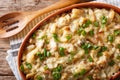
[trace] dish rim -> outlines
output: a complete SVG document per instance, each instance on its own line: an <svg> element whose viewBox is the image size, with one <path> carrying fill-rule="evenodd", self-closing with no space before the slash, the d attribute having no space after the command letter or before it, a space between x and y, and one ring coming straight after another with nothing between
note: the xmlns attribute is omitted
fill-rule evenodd
<svg viewBox="0 0 120 80"><path fill-rule="evenodd" d="M64 8L60 9L54 13L51 14L43 19L34 26L25 37L21 45L20 44L20 48L18 52L18 60L17 58L18 63L17 66L19 73L23 80L26 80L26 78L22 71L20 69L21 59L23 54L22 54L24 49L26 45L25 45L27 41L31 36L44 22L49 20L51 18L57 16L55 15L59 15L66 12L67 11L68 11L74 8L101 8L108 9L112 9L116 12L120 14L120 8L112 5L110 4L99 2L87 2L85 3L81 3L72 5ZM120 75L120 70L118 73L115 73L117 74L110 79L113 80L118 76Z"/></svg>

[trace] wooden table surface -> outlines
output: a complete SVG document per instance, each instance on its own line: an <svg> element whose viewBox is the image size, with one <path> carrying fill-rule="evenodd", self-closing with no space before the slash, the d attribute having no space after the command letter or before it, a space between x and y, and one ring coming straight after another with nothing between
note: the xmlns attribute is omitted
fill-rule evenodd
<svg viewBox="0 0 120 80"><path fill-rule="evenodd" d="M57 1L58 0L0 0L0 16L9 12L16 11L29 11L33 10L32 11L44 8L44 7L48 6L53 3ZM6 52L9 48L10 50L9 39L0 39L0 80L16 80L15 77L12 72L6 60L7 53Z"/></svg>

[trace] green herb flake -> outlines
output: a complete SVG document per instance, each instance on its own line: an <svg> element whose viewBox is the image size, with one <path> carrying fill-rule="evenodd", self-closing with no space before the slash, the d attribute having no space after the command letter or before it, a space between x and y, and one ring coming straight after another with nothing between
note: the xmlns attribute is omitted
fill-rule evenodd
<svg viewBox="0 0 120 80"><path fill-rule="evenodd" d="M46 64L44 67L45 70L48 70L48 66Z"/></svg>
<svg viewBox="0 0 120 80"><path fill-rule="evenodd" d="M64 56L65 55L64 50L64 49L65 48L61 47L60 46L59 51L60 56Z"/></svg>
<svg viewBox="0 0 120 80"><path fill-rule="evenodd" d="M101 46L100 49L97 54L98 58L99 57L103 55L102 51L103 52L107 50L107 47L105 46Z"/></svg>
<svg viewBox="0 0 120 80"><path fill-rule="evenodd" d="M37 52L36 55L36 56L40 56L41 52Z"/></svg>
<svg viewBox="0 0 120 80"><path fill-rule="evenodd" d="M106 24L107 22L107 17L103 16L101 18L101 22L102 24Z"/></svg>
<svg viewBox="0 0 120 80"><path fill-rule="evenodd" d="M85 75L87 71L85 70L87 69L82 69L81 72L72 74L75 76L73 77L77 77Z"/></svg>
<svg viewBox="0 0 120 80"><path fill-rule="evenodd" d="M102 52L98 52L97 55L99 57L103 55L103 53Z"/></svg>
<svg viewBox="0 0 120 80"><path fill-rule="evenodd" d="M89 20L88 20L81 26L84 28L88 27L92 22Z"/></svg>
<svg viewBox="0 0 120 80"><path fill-rule="evenodd" d="M60 65L56 68L58 72L61 72L62 70L62 66Z"/></svg>
<svg viewBox="0 0 120 80"><path fill-rule="evenodd" d="M80 73L80 75L85 75L87 71L85 70L87 69L82 69Z"/></svg>
<svg viewBox="0 0 120 80"><path fill-rule="evenodd" d="M117 48L120 49L120 44L117 44Z"/></svg>
<svg viewBox="0 0 120 80"><path fill-rule="evenodd" d="M49 44L49 40L47 38L45 41L46 44Z"/></svg>
<svg viewBox="0 0 120 80"><path fill-rule="evenodd" d="M47 50L45 48L43 53L44 55L44 57L47 57Z"/></svg>
<svg viewBox="0 0 120 80"><path fill-rule="evenodd" d="M52 74L54 80L60 80L61 76L62 66L61 65L57 66L57 67L53 69Z"/></svg>
<svg viewBox="0 0 120 80"><path fill-rule="evenodd" d="M61 72L62 70L62 65L58 65L57 67L52 70L55 72Z"/></svg>
<svg viewBox="0 0 120 80"><path fill-rule="evenodd" d="M78 73L74 73L74 75L73 73L74 77L79 77L81 75Z"/></svg>
<svg viewBox="0 0 120 80"><path fill-rule="evenodd" d="M86 36L86 31L84 29L81 33L81 35Z"/></svg>
<svg viewBox="0 0 120 80"><path fill-rule="evenodd" d="M47 57L50 57L51 55L51 53L49 52L47 52Z"/></svg>
<svg viewBox="0 0 120 80"><path fill-rule="evenodd" d="M81 27L80 27L77 32L80 36L81 33L84 29Z"/></svg>
<svg viewBox="0 0 120 80"><path fill-rule="evenodd" d="M116 58L116 59L120 60L120 56L119 54Z"/></svg>
<svg viewBox="0 0 120 80"><path fill-rule="evenodd" d="M81 46L82 50L83 48L85 52L85 54L88 54L90 49L92 49L93 46L89 43L82 43Z"/></svg>
<svg viewBox="0 0 120 80"><path fill-rule="evenodd" d="M84 50L86 55L87 54L89 53L89 50L87 49Z"/></svg>
<svg viewBox="0 0 120 80"><path fill-rule="evenodd" d="M39 74L37 77L37 80L43 80L43 79Z"/></svg>
<svg viewBox="0 0 120 80"><path fill-rule="evenodd" d="M84 49L91 49L92 47L93 46L89 43L84 43L80 46Z"/></svg>
<svg viewBox="0 0 120 80"><path fill-rule="evenodd" d="M71 51L70 54L70 55L74 56L76 52L75 51Z"/></svg>
<svg viewBox="0 0 120 80"><path fill-rule="evenodd" d="M99 48L99 46L95 46L97 45L93 46L94 51L95 50Z"/></svg>
<svg viewBox="0 0 120 80"><path fill-rule="evenodd" d="M58 39L58 35L55 33L54 32L53 37L55 41L60 41Z"/></svg>
<svg viewBox="0 0 120 80"><path fill-rule="evenodd" d="M24 67L22 63L20 66L20 70L23 71L24 71Z"/></svg>
<svg viewBox="0 0 120 80"><path fill-rule="evenodd" d="M66 38L68 40L70 40L72 37L72 35L67 35Z"/></svg>
<svg viewBox="0 0 120 80"><path fill-rule="evenodd" d="M86 32L82 27L80 27L77 32L80 36L81 35L86 36L87 33Z"/></svg>
<svg viewBox="0 0 120 80"><path fill-rule="evenodd" d="M28 69L32 69L32 65L30 63L26 62L26 65Z"/></svg>
<svg viewBox="0 0 120 80"><path fill-rule="evenodd" d="M74 55L70 55L68 58L68 62L72 62Z"/></svg>
<svg viewBox="0 0 120 80"><path fill-rule="evenodd" d="M114 35L116 36L120 35L120 30L114 30Z"/></svg>
<svg viewBox="0 0 120 80"><path fill-rule="evenodd" d="M89 75L87 78L90 80L94 80L92 76L93 75Z"/></svg>
<svg viewBox="0 0 120 80"><path fill-rule="evenodd" d="M34 32L31 37L34 39L36 36L36 34Z"/></svg>
<svg viewBox="0 0 120 80"><path fill-rule="evenodd" d="M108 41L112 43L114 41L114 37L111 35L110 35L106 38L108 38Z"/></svg>
<svg viewBox="0 0 120 80"><path fill-rule="evenodd" d="M109 67L110 66L113 66L115 64L114 60L112 60L108 62Z"/></svg>
<svg viewBox="0 0 120 80"><path fill-rule="evenodd" d="M52 72L53 79L56 80L60 80L61 76L61 73L59 72Z"/></svg>
<svg viewBox="0 0 120 80"><path fill-rule="evenodd" d="M88 62L93 62L93 60L91 56L89 56L88 60L90 61Z"/></svg>
<svg viewBox="0 0 120 80"><path fill-rule="evenodd" d="M95 27L98 27L99 26L99 22L95 21L94 24Z"/></svg>
<svg viewBox="0 0 120 80"><path fill-rule="evenodd" d="M101 52L103 52L107 50L107 47L106 46L102 46L101 48Z"/></svg>
<svg viewBox="0 0 120 80"><path fill-rule="evenodd" d="M37 39L39 40L46 39L47 37L47 35L45 35L40 38Z"/></svg>
<svg viewBox="0 0 120 80"><path fill-rule="evenodd" d="M90 30L89 33L90 36L94 36L94 30Z"/></svg>
<svg viewBox="0 0 120 80"><path fill-rule="evenodd" d="M45 59L43 58L45 58L43 54L41 54L40 53L39 58L41 61Z"/></svg>

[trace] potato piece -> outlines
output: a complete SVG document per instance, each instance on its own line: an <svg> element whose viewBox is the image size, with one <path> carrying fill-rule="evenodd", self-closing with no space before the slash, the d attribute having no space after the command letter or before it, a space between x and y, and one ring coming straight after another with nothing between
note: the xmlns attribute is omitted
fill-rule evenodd
<svg viewBox="0 0 120 80"><path fill-rule="evenodd" d="M94 22L96 17L95 16L95 15L92 9L87 10L89 11L89 17L90 21Z"/></svg>
<svg viewBox="0 0 120 80"><path fill-rule="evenodd" d="M29 63L33 63L35 54L38 52L38 48L36 48L30 52L26 55L26 59L28 60L25 60Z"/></svg>
<svg viewBox="0 0 120 80"><path fill-rule="evenodd" d="M84 11L79 9L72 9L72 13L71 16L73 19L76 18L80 17L81 14L84 14Z"/></svg>
<svg viewBox="0 0 120 80"><path fill-rule="evenodd" d="M32 51L35 47L36 46L32 44L28 46L27 45L27 50L28 52Z"/></svg>
<svg viewBox="0 0 120 80"><path fill-rule="evenodd" d="M50 24L49 29L50 27L50 33L55 33L56 31L57 24L53 23L54 24Z"/></svg>
<svg viewBox="0 0 120 80"><path fill-rule="evenodd" d="M113 18L114 18L115 14L114 10L111 9L108 15L109 20L108 18L109 22L112 22Z"/></svg>

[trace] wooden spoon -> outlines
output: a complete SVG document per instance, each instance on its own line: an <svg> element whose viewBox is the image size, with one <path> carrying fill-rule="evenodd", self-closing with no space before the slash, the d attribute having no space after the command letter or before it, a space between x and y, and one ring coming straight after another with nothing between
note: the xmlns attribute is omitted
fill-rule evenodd
<svg viewBox="0 0 120 80"><path fill-rule="evenodd" d="M9 13L5 15L4 14L1 18L0 16L0 38L7 38L12 36L18 33L23 30L30 21L39 16L46 13L50 12L50 11L65 7L72 4L80 2L92 1L90 0L61 0L59 1L54 4L52 4L52 5L45 8L37 11L25 12L15 12Z"/></svg>

